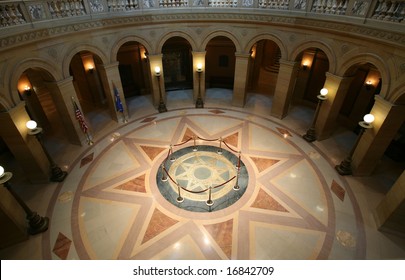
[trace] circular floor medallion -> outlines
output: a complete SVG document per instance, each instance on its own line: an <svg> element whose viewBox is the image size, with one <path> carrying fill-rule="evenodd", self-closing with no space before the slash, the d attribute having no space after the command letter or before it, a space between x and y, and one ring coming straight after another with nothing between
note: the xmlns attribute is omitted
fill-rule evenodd
<svg viewBox="0 0 405 280"><path fill-rule="evenodd" d="M163 162L169 176L169 180L162 181L162 168L159 168L156 178L158 187L161 194L172 204L182 209L195 212L209 212L223 209L235 203L245 193L248 182L248 174L245 166L238 156L226 150L222 150L221 154L218 153L218 147L202 145L195 152L192 147L186 147L174 152L170 157L175 159L174 161L168 160ZM237 166L239 166L239 173Z"/></svg>

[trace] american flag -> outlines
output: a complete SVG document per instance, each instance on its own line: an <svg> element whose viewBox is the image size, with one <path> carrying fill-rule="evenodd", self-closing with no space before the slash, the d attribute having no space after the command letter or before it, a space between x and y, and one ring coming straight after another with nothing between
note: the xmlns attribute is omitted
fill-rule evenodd
<svg viewBox="0 0 405 280"><path fill-rule="evenodd" d="M75 101L73 99L73 104L75 112L75 116L78 121L81 128L84 133L87 133L88 129L88 127L80 110Z"/></svg>

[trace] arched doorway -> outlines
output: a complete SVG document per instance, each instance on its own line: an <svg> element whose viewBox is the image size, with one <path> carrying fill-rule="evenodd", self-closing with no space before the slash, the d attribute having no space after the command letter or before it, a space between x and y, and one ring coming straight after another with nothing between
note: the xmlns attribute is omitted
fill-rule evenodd
<svg viewBox="0 0 405 280"><path fill-rule="evenodd" d="M281 52L279 46L274 42L270 40L265 39L257 42L253 45L250 52L251 54L252 62L250 66L248 84L248 90L270 96L274 94L275 87L276 87L278 72L279 72L280 64Z"/></svg>
<svg viewBox="0 0 405 280"><path fill-rule="evenodd" d="M119 63L119 71L124 94L126 98L150 94L150 78L148 66L147 61L147 51L145 47L141 44L137 42L132 41L124 44L119 48L117 55L117 60Z"/></svg>
<svg viewBox="0 0 405 280"><path fill-rule="evenodd" d="M326 78L326 73L329 69L329 61L327 55L321 49L315 48L309 48L300 53L295 61L300 61L301 66L297 76L296 82L293 95L293 102L295 103L307 105L314 107L318 101L317 97L324 85Z"/></svg>
<svg viewBox="0 0 405 280"><path fill-rule="evenodd" d="M162 53L163 55L162 60L164 71L164 75L165 87L166 91L184 90L193 88L192 56L192 49L190 43L185 39L179 36L175 36L167 40L164 44L162 48Z"/></svg>
<svg viewBox="0 0 405 280"><path fill-rule="evenodd" d="M374 97L380 93L382 82L381 76L377 68L373 65L369 63L359 65L355 65L351 67L346 71L344 76L353 77L340 110L340 117L341 123L351 130L355 129L358 123L365 114L369 113L373 106L374 102Z"/></svg>
<svg viewBox="0 0 405 280"><path fill-rule="evenodd" d="M222 36L217 36L210 40L207 45L206 50L206 82L208 88L224 88L233 89L234 80L235 62L235 53L236 49L233 42L229 38Z"/></svg>
<svg viewBox="0 0 405 280"><path fill-rule="evenodd" d="M109 113L106 97L99 73L102 63L101 59L96 55L88 51L80 51L74 55L70 63L69 71L71 76L73 77L73 81L74 87L85 117L89 124L91 131L95 132L100 130L111 120L111 116Z"/></svg>

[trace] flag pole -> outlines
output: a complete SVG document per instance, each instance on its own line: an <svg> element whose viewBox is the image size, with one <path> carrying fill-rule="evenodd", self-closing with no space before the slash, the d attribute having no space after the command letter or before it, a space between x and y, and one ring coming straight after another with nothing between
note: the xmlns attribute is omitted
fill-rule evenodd
<svg viewBox="0 0 405 280"><path fill-rule="evenodd" d="M86 136L87 143L88 145L92 145L94 144L88 131L88 127L80 110L73 96L70 98L72 99L73 107L75 112L75 116L78 121L81 128L83 132Z"/></svg>

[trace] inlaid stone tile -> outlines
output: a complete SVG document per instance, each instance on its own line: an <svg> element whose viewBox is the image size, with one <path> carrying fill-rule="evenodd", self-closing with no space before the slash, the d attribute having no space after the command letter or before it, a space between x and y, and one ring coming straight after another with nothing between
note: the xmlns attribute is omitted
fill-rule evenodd
<svg viewBox="0 0 405 280"><path fill-rule="evenodd" d="M182 142L183 142L191 138L192 139L194 139L195 136L196 138L196 134L189 128L187 128L181 141ZM194 140L190 140L192 141Z"/></svg>
<svg viewBox="0 0 405 280"><path fill-rule="evenodd" d="M331 189L334 194L342 201L344 201L345 194L345 190L334 180L333 180L331 185Z"/></svg>
<svg viewBox="0 0 405 280"><path fill-rule="evenodd" d="M270 167L279 162L279 160L263 158L255 157L249 157L252 159L256 166L259 172L261 172L265 170Z"/></svg>
<svg viewBox="0 0 405 280"><path fill-rule="evenodd" d="M287 130L283 128L277 127L276 128L283 136L287 136L292 137L292 134Z"/></svg>
<svg viewBox="0 0 405 280"><path fill-rule="evenodd" d="M210 234L220 247L229 259L230 257L231 259L232 249L232 237L233 223L233 219L229 220L221 223L209 225L205 225L205 227Z"/></svg>
<svg viewBox="0 0 405 280"><path fill-rule="evenodd" d="M93 161L94 153L92 153L88 155L81 159L80 167L82 167L87 164Z"/></svg>
<svg viewBox="0 0 405 280"><path fill-rule="evenodd" d="M142 146L141 144L141 147L143 150L148 156L152 161L164 150L167 148L154 147L148 146Z"/></svg>
<svg viewBox="0 0 405 280"><path fill-rule="evenodd" d="M217 109L213 109L215 110L210 110L208 111L214 114L221 114L226 113L224 111Z"/></svg>
<svg viewBox="0 0 405 280"><path fill-rule="evenodd" d="M227 144L236 148L238 147L238 141L239 133L235 133L231 135L224 138L223 137L223 141L227 143Z"/></svg>
<svg viewBox="0 0 405 280"><path fill-rule="evenodd" d="M149 117L144 119L140 122L143 123L147 123L152 121L156 119L156 117Z"/></svg>
<svg viewBox="0 0 405 280"><path fill-rule="evenodd" d="M153 213L146 231L143 239L142 243L144 243L160 234L177 223L178 223L178 221L171 218L162 213L159 209L155 209Z"/></svg>
<svg viewBox="0 0 405 280"><path fill-rule="evenodd" d="M72 241L63 234L59 232L57 239L55 242L52 252L56 254L60 259L65 260L66 260L67 257L71 246Z"/></svg>
<svg viewBox="0 0 405 280"><path fill-rule="evenodd" d="M142 175L127 182L125 182L125 183L115 187L114 189L123 190L129 191L146 193L145 184L145 174Z"/></svg>
<svg viewBox="0 0 405 280"><path fill-rule="evenodd" d="M251 207L269 210L284 212L288 212L288 210L286 209L272 197L263 190L261 188L255 200L251 206Z"/></svg>

